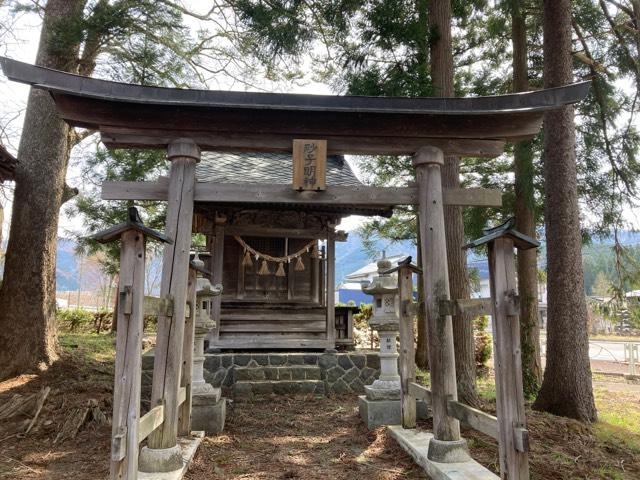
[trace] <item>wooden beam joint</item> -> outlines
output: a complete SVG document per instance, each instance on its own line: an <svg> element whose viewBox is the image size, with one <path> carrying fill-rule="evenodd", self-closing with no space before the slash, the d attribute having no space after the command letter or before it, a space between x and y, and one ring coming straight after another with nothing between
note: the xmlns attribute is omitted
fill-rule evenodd
<svg viewBox="0 0 640 480"><path fill-rule="evenodd" d="M505 311L507 316L519 316L520 312L520 298L515 290L511 289L505 293Z"/></svg>
<svg viewBox="0 0 640 480"><path fill-rule="evenodd" d="M410 300L403 300L401 304L401 315L404 316L413 317L417 314L418 310L418 305L417 303Z"/></svg>
<svg viewBox="0 0 640 480"><path fill-rule="evenodd" d="M491 315L493 311L493 307L491 298L475 298L471 299L464 299L450 300L442 299L439 303L439 311L441 316L450 315L467 315L471 317L475 317L483 315Z"/></svg>
<svg viewBox="0 0 640 480"><path fill-rule="evenodd" d="M173 299L170 295L165 297L160 297L158 304L158 314L163 315L167 317L173 317L174 309L174 304Z"/></svg>
<svg viewBox="0 0 640 480"><path fill-rule="evenodd" d="M131 285L124 285L122 291L120 291L119 303L122 307L124 315L131 315L133 310L133 294Z"/></svg>
<svg viewBox="0 0 640 480"><path fill-rule="evenodd" d="M529 443L529 433L527 429L520 425L516 425L514 428L514 446L517 451L523 453L528 453L530 448Z"/></svg>
<svg viewBox="0 0 640 480"><path fill-rule="evenodd" d="M112 438L112 442L111 457L112 461L119 462L126 458L126 447L127 443L126 439L127 429L126 427L121 427L118 432Z"/></svg>

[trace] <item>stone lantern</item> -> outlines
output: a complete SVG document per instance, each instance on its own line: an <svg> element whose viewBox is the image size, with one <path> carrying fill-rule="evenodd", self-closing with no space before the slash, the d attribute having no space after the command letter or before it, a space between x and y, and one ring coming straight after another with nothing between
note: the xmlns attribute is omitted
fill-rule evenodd
<svg viewBox="0 0 640 480"><path fill-rule="evenodd" d="M203 430L209 433L220 433L224 426L225 410L225 399L221 397L221 388L216 388L205 381L204 374L204 345L205 337L216 324L211 315L214 298L222 293L222 285L212 286L210 281L201 272L204 268L204 263L197 252L192 262L197 269L195 321L193 366L192 379L192 430Z"/></svg>
<svg viewBox="0 0 640 480"><path fill-rule="evenodd" d="M373 305L372 316L369 320L369 324L372 329L378 332L380 343L380 377L371 385L365 386L365 396L361 396L359 405L361 416L369 428L374 428L380 425L397 424L400 416L400 377L398 371L398 354L396 341L399 331L398 290L397 279L390 274L382 273L392 268L392 263L388 259L384 258L377 262L378 274L370 284L361 286L363 292L373 296Z"/></svg>

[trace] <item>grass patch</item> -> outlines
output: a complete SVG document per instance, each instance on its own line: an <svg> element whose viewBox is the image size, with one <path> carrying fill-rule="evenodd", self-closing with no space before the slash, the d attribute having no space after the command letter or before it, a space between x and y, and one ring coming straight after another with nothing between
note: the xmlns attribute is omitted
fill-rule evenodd
<svg viewBox="0 0 640 480"><path fill-rule="evenodd" d="M620 383L624 384L626 381L623 374L617 375L608 375L600 373L593 373L592 378L594 382L616 383Z"/></svg>
<svg viewBox="0 0 640 480"><path fill-rule="evenodd" d="M418 368L416 368L416 383L429 387L430 385L430 375L429 371Z"/></svg>
<svg viewBox="0 0 640 480"><path fill-rule="evenodd" d="M486 376L477 379L477 386L478 394L482 400L486 402L495 403L496 399L496 391L494 377L492 376Z"/></svg>
<svg viewBox="0 0 640 480"><path fill-rule="evenodd" d="M100 363L113 362L115 357L115 338L109 333L100 334L90 333L59 333L59 343L62 350L67 353L82 360Z"/></svg>
<svg viewBox="0 0 640 480"><path fill-rule="evenodd" d="M593 426L597 436L603 442L614 445L623 445L640 455L640 406L634 393L614 392L601 388L594 389L599 421Z"/></svg>

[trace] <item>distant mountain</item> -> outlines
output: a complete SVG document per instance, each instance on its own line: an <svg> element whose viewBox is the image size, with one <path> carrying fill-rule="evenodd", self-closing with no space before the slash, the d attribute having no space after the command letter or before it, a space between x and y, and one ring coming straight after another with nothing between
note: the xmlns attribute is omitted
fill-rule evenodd
<svg viewBox="0 0 640 480"><path fill-rule="evenodd" d="M336 243L336 284L342 283L345 276L361 268L376 259L368 256L363 247L363 239L355 232L350 232L347 241ZM57 291L74 290L78 289L78 263L74 254L76 243L73 239L58 239L56 278L57 282ZM380 252L385 251L388 256L397 255L412 255L415 262L416 254L416 249L411 241L404 241L391 243L387 240L376 241L376 250ZM486 278L488 274L487 262L484 256L472 251L469 255L469 266L479 270L481 278ZM599 239L594 238L592 244L586 246L583 250L583 256L589 257L602 248L613 244L613 236ZM640 233L628 231L621 231L618 236L622 244L627 245L640 244ZM540 266L543 267L545 262L545 246L543 241L539 258Z"/></svg>
<svg viewBox="0 0 640 480"><path fill-rule="evenodd" d="M363 239L355 232L349 232L348 238L347 242L336 242L336 284L342 283L345 276L359 269L375 260L367 255L363 247ZM388 240L376 242L376 250L379 252L385 251L387 256L398 255L412 255L415 261L416 255L416 251L415 247L411 241L403 241L391 244Z"/></svg>

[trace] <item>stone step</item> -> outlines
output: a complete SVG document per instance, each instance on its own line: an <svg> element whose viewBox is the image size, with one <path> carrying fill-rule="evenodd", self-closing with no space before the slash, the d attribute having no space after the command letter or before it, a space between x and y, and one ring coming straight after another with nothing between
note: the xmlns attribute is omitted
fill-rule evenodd
<svg viewBox="0 0 640 480"><path fill-rule="evenodd" d="M318 366L308 365L287 365L283 366L264 366L234 367L234 382L245 381L263 381L261 380L276 381L321 380L321 370Z"/></svg>
<svg viewBox="0 0 640 480"><path fill-rule="evenodd" d="M323 381L319 380L275 381L261 380L259 381L237 381L233 386L233 396L235 401L246 401L270 395L293 395L297 394L308 395L312 395L320 397L325 395L325 386Z"/></svg>

